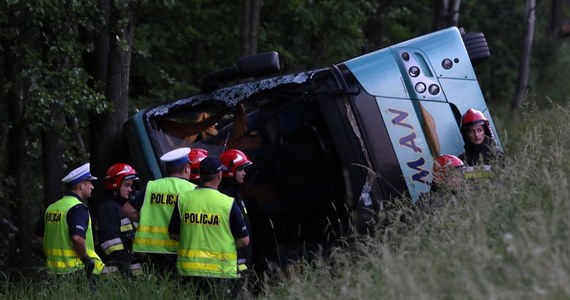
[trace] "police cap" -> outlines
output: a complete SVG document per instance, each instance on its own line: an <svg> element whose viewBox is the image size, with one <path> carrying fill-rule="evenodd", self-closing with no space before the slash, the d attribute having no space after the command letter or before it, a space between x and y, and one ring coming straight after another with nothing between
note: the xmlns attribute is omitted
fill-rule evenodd
<svg viewBox="0 0 570 300"><path fill-rule="evenodd" d="M160 160L165 163L166 167L169 168L179 165L185 164L189 162L188 154L190 153L191 149L188 147L181 147L183 148L178 148L170 151L166 153L160 157Z"/></svg>
<svg viewBox="0 0 570 300"><path fill-rule="evenodd" d="M200 163L200 174L214 174L221 171L226 171L227 169L221 162L217 157L205 157Z"/></svg>
<svg viewBox="0 0 570 300"><path fill-rule="evenodd" d="M62 179L62 183L72 186L76 185L82 181L88 180L89 181L93 181L98 179L90 174L90 163L87 163L75 169L68 174Z"/></svg>

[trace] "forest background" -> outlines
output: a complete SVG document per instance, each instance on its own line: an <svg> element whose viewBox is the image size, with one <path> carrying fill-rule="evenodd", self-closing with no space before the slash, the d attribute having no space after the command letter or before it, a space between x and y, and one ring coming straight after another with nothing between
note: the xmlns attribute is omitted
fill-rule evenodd
<svg viewBox="0 0 570 300"><path fill-rule="evenodd" d="M442 28L454 26L485 33L492 57L475 69L490 110L500 120L499 125L524 120L524 116L519 113L522 101L541 107L567 103L570 90L565 74L570 68L570 54L567 37L570 33L570 0L525 1L503 0L476 1L445 0L357 1L325 0L245 0L241 1L167 0L102 0L94 1L72 0L30 1L2 0L0 6L0 135L0 269L33 273L39 262L31 232L46 206L62 196L61 179L66 172L84 162L91 161L94 175L102 177L108 165L125 159L125 147L121 126L128 117L139 109L198 93L200 79L209 72L230 66L240 56L269 51L280 52L283 73L325 66Z"/></svg>

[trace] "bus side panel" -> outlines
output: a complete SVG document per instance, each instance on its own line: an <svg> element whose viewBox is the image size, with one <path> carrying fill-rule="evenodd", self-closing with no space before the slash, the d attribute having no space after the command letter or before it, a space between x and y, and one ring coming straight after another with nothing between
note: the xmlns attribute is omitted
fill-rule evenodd
<svg viewBox="0 0 570 300"><path fill-rule="evenodd" d="M377 98L377 103L383 118L385 126L389 133L390 140L393 146L411 198L413 202L416 202L420 193L424 193L429 191L431 179L431 169L433 164L433 160L423 133L421 125L416 115L416 109L411 101L402 101L397 99L383 98Z"/></svg>
<svg viewBox="0 0 570 300"><path fill-rule="evenodd" d="M394 45L389 48L416 48L421 50L429 60L433 69L434 75L440 78L459 78L467 80L477 80L462 38L459 30L455 27L452 27L435 32ZM445 59L449 59L453 62L452 67L448 69L444 68L442 63Z"/></svg>
<svg viewBox="0 0 570 300"><path fill-rule="evenodd" d="M377 176L382 194L377 194L374 196L383 199L389 199L390 196L399 195L406 190L406 185L404 179L393 144L390 140L390 133L384 125L383 117L377 103L376 98L362 91L359 95L352 97L351 105L353 108L355 116L358 121L358 129L360 133L363 145L367 154L371 161L371 167Z"/></svg>
<svg viewBox="0 0 570 300"><path fill-rule="evenodd" d="M463 140L458 125L458 121L449 103L434 102L428 101L422 101L421 104L425 111L435 120L435 133L436 141L430 142L439 144L439 153L431 153L435 156L443 154L448 154L459 155L463 150ZM429 139L427 143L430 143Z"/></svg>
<svg viewBox="0 0 570 300"><path fill-rule="evenodd" d="M394 98L408 99L409 95L403 82L401 72L394 58L390 49L383 49L348 61L344 63L362 87L368 94L376 96L382 96Z"/></svg>
<svg viewBox="0 0 570 300"><path fill-rule="evenodd" d="M149 136L143 121L144 111L140 111L130 118L124 125L128 146L132 160L141 180L144 182L162 177L160 169L150 141Z"/></svg>

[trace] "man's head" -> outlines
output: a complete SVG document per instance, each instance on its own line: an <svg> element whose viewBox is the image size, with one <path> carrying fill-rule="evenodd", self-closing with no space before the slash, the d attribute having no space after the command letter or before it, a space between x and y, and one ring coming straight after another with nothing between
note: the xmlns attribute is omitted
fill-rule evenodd
<svg viewBox="0 0 570 300"><path fill-rule="evenodd" d="M161 156L160 160L164 163L167 172L169 176L177 176L189 179L191 174L190 169L189 152L190 154L191 149L187 147L182 147L170 151Z"/></svg>
<svg viewBox="0 0 570 300"><path fill-rule="evenodd" d="M222 164L228 169L222 173L224 178L235 178L238 183L243 183L246 173L245 168L253 164L246 155L242 151L235 149L228 149L221 154L220 159Z"/></svg>
<svg viewBox="0 0 570 300"><path fill-rule="evenodd" d="M218 158L214 157L205 157L200 163L200 175L202 183L216 183L217 181L216 188L221 180L222 176L222 171L226 171L227 169L221 162Z"/></svg>
<svg viewBox="0 0 570 300"><path fill-rule="evenodd" d="M98 179L90 174L90 163L87 163L73 170L69 173L62 179L62 183L69 187L71 191L75 193L83 199L89 198L94 187L92 182Z"/></svg>
<svg viewBox="0 0 570 300"><path fill-rule="evenodd" d="M104 188L107 190L111 190L116 191L117 195L123 198L128 199L132 191L133 182L139 179L136 170L129 165L123 163L119 163L113 165L107 170L105 178L105 183Z"/></svg>

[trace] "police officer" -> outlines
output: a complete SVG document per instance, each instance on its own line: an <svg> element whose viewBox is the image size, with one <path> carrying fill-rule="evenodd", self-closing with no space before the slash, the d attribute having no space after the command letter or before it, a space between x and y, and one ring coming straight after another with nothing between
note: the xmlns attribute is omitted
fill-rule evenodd
<svg viewBox="0 0 570 300"><path fill-rule="evenodd" d="M89 209L83 202L90 197L94 187L91 181L98 180L90 174L90 164L87 163L71 171L61 181L69 188L69 192L62 198L50 205L46 209L43 222L39 223L35 231L38 240L42 241L46 259L47 271L54 274L68 274L84 269L91 287L94 287L92 274L100 274L105 265L95 251Z"/></svg>
<svg viewBox="0 0 570 300"><path fill-rule="evenodd" d="M231 296L236 296L239 290L235 280L238 278L237 249L245 247L249 244L249 234L241 213L234 199L218 191L217 189L222 179L222 171L226 169L217 157L206 157L200 164L201 185L197 189L181 194L177 207L173 211L169 226L169 233L172 238L180 241L178 249L177 269L182 276L192 276L201 290L208 286L222 286L224 291L231 290Z"/></svg>
<svg viewBox="0 0 570 300"><path fill-rule="evenodd" d="M240 191L240 185L244 183L246 173L245 169L253 164L251 161L242 151L235 149L229 149L220 154L220 159L226 170L222 172L222 180L219 187L219 191L233 198L240 209L244 218L248 230L251 234L251 230L248 213ZM245 272L247 269L252 270L252 249L251 243L246 247L238 249L238 265L241 272Z"/></svg>
<svg viewBox="0 0 570 300"><path fill-rule="evenodd" d="M136 170L127 164L119 163L110 166L106 173L104 185L105 192L97 210L97 234L99 244L106 257L106 264L111 273L117 269L130 278L143 273L140 264L131 264L131 258L132 244L135 234L135 227L131 220L124 215L121 210L126 201L129 199L133 191L133 185L138 179Z"/></svg>
<svg viewBox="0 0 570 300"><path fill-rule="evenodd" d="M134 199L129 199L123 206L122 211L131 220L139 223L133 244L133 252L146 253L149 257L152 264L162 273L170 271L175 268L178 241L170 239L168 232L168 223L181 193L194 189L196 185L188 181L191 173L189 158L190 148L185 147L172 150L163 155L160 159L165 165L168 176L163 178L147 182L146 188L137 194Z"/></svg>

